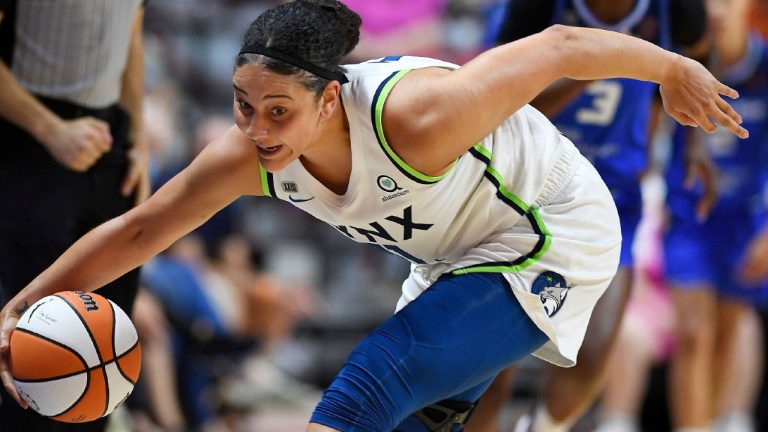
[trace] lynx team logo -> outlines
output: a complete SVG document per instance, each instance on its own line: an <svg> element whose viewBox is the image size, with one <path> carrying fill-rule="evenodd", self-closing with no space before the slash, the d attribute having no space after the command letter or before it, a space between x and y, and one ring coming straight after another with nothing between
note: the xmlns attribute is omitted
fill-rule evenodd
<svg viewBox="0 0 768 432"><path fill-rule="evenodd" d="M554 316L560 309L566 298L570 288L563 277L557 273L551 271L547 271L540 274L533 282L531 292L539 295L545 310L550 317Z"/></svg>

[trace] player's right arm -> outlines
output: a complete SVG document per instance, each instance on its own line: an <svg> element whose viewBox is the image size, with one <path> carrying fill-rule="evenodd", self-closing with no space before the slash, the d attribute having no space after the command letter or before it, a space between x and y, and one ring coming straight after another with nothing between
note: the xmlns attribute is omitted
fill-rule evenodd
<svg viewBox="0 0 768 432"><path fill-rule="evenodd" d="M37 277L5 305L0 314L0 373L6 389L23 405L15 390L8 368L7 356L10 334L24 309L42 297L64 290L92 291L116 279L165 249L178 239L202 224L214 214L242 195L262 195L257 152L246 136L234 126L221 137L213 142L187 167L138 207L95 228L75 243L47 269Z"/></svg>
<svg viewBox="0 0 768 432"><path fill-rule="evenodd" d="M432 175L444 174L453 162L556 80L564 77L583 80L623 77L659 83L665 111L682 124L699 126L709 133L716 131L715 121L741 138L748 137L748 132L739 125L742 117L721 97L737 98L738 93L718 81L699 63L662 49L643 40L616 32L576 27L554 26L540 33L484 52L455 71L432 68L415 70L406 75L393 87L383 111L383 124L389 131L388 142L400 157L417 170Z"/></svg>

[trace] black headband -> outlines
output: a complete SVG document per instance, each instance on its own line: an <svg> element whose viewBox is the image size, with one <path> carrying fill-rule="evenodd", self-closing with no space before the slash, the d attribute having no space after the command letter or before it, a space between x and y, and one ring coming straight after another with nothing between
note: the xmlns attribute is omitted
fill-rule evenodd
<svg viewBox="0 0 768 432"><path fill-rule="evenodd" d="M263 55L292 65L326 79L339 81L340 85L348 82L347 77L342 73L329 70L295 56L275 50L258 43L252 43L242 47L238 55L247 54L254 54Z"/></svg>

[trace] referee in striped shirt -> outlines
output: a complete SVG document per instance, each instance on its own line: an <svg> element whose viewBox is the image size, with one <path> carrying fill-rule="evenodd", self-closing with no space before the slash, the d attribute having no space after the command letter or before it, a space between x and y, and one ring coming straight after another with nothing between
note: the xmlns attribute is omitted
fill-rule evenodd
<svg viewBox="0 0 768 432"><path fill-rule="evenodd" d="M148 150L142 123L143 63L142 32L143 0L0 0L0 186L0 304L3 304L46 268L78 238L97 225L123 213L148 194ZM104 431L105 419L85 424L59 423L22 409L4 390L0 390L0 429L26 432L49 431ZM138 285L138 271L134 271L99 291L130 314Z"/></svg>

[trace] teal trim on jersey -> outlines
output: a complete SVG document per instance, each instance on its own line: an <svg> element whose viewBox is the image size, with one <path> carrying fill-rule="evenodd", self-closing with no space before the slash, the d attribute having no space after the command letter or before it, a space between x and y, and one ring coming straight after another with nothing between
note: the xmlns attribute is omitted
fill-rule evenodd
<svg viewBox="0 0 768 432"><path fill-rule="evenodd" d="M521 271L538 261L548 250L552 242L551 234L544 223L537 208L528 205L506 188L502 175L490 165L493 157L491 152L480 144L476 144L469 152L486 165L485 177L497 188L497 197L510 206L521 215L526 217L535 233L539 235L539 239L533 249L527 254L511 262L491 262L474 265L452 271L454 275L488 272L497 273L512 273Z"/></svg>
<svg viewBox="0 0 768 432"><path fill-rule="evenodd" d="M271 197L273 196L271 192L270 184L272 180L271 175L259 162L259 169L260 173L261 185L264 196Z"/></svg>
<svg viewBox="0 0 768 432"><path fill-rule="evenodd" d="M428 184L435 183L446 177L451 171L458 161L458 158L445 173L439 176L428 176L418 171L409 165L404 161L392 150L385 137L383 129L382 117L384 104L389 94L396 83L412 70L410 69L404 69L393 74L384 81L375 94L373 102L373 124L378 141L385 153L401 172L410 178L420 183L424 183Z"/></svg>

